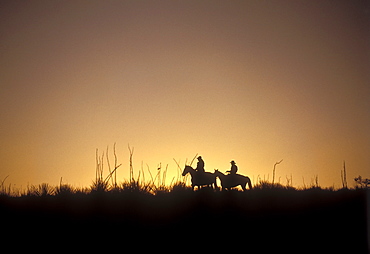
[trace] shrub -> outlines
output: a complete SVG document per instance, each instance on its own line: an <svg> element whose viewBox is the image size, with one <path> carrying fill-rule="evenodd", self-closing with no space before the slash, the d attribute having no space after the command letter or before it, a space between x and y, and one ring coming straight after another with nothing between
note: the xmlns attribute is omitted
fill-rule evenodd
<svg viewBox="0 0 370 254"><path fill-rule="evenodd" d="M32 186L27 189L27 196L37 196L41 197L50 196L55 194L55 188L46 183L42 183L37 186L31 185Z"/></svg>
<svg viewBox="0 0 370 254"><path fill-rule="evenodd" d="M356 188L362 188L360 189L368 188L370 184L370 179L366 178L364 180L361 176L357 176L359 177L354 178L354 180L356 184Z"/></svg>
<svg viewBox="0 0 370 254"><path fill-rule="evenodd" d="M55 188L55 195L71 195L75 193L76 192L75 188L68 184L60 184L59 186Z"/></svg>
<svg viewBox="0 0 370 254"><path fill-rule="evenodd" d="M101 193L106 192L109 190L109 186L108 182L101 179L102 178L97 178L92 184L90 187L91 192L97 193Z"/></svg>

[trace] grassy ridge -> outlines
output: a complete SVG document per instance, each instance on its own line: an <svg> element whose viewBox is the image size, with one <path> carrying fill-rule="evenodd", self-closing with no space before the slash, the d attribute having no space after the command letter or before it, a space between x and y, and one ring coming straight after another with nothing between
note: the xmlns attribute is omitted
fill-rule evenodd
<svg viewBox="0 0 370 254"><path fill-rule="evenodd" d="M70 242L73 247L81 244L81 239L88 239L94 247L99 246L106 250L110 246L121 245L137 251L164 251L166 243L184 251L183 246L190 246L190 252L218 252L222 249L228 252L241 251L249 252L276 253L280 251L284 253L369 253L368 218L370 209L368 184L359 179L360 185L355 189L346 188L347 184L343 184L343 189L322 189L317 182L308 187L298 189L288 184L273 183L260 179L252 189L244 192L236 189L229 191L221 191L205 188L194 191L186 185L179 168L179 176L168 185L165 184L167 169L158 168L154 177L148 168L149 178L145 181L143 168L135 180L132 165L132 157L133 149L130 149L130 180L118 184L116 178L116 171L121 164L117 163L115 149L113 149L115 160L111 167L106 156L109 173L103 177L103 166L104 156L96 156L96 178L88 188L78 188L61 182L58 186L43 184L27 187L25 191L14 190L4 184L6 178L0 183L0 222L4 244L7 236L14 243L14 238L22 240L31 240L36 243L48 243L55 242L57 246L63 246Z"/></svg>
<svg viewBox="0 0 370 254"><path fill-rule="evenodd" d="M347 250L355 253L367 253L367 209L366 205L367 189L350 190L346 189L336 191L313 188L302 190L275 185L266 186L266 183L246 192L236 191L216 191L205 188L194 192L184 185L173 185L172 188L153 193L149 187L134 183L126 183L117 188L113 188L106 191L89 190L81 191L66 186L55 188L53 193L45 190L52 187L41 186L28 195L12 197L3 194L0 198L1 217L13 222L12 228L40 229L57 227L60 231L67 230L71 237L77 237L82 231L85 236L105 235L101 232L109 232L119 228L133 237L177 237L184 234L193 237L202 237L209 234L223 235L227 237L232 237L233 241L242 241L264 246L264 250L282 250L290 244L296 246L305 246L303 250L321 251L340 251Z"/></svg>

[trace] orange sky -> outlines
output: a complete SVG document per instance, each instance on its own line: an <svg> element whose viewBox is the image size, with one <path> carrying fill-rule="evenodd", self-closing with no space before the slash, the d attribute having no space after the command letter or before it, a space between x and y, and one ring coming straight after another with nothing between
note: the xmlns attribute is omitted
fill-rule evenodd
<svg viewBox="0 0 370 254"><path fill-rule="evenodd" d="M258 175L271 178L273 163L285 159L277 168L277 176L286 184L286 176L292 174L294 186L309 185L314 176L319 175L319 185L341 187L340 172L344 159L347 167L349 186L353 186L353 177L360 175L370 178L370 94L369 59L370 31L369 26L370 4L365 1L33 1L2 1L0 5L0 139L2 146L0 156L0 180L9 175L7 182L19 187L44 182L58 184L61 176L64 181L77 186L88 186L95 176L95 149L102 151L116 142L119 162L123 164L118 174L119 180L128 179L128 143L135 148L134 167L139 171L142 160L154 173L159 163L169 166L168 181L178 172L173 157L183 163L198 153L203 156L208 171L229 169L231 160L235 160L239 168L239 173L248 175L255 181Z"/></svg>

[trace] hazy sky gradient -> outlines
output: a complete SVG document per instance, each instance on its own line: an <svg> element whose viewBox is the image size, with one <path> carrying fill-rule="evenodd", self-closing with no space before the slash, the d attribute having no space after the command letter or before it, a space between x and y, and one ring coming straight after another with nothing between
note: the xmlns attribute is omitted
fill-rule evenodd
<svg viewBox="0 0 370 254"><path fill-rule="evenodd" d="M273 163L285 159L277 168L277 176L285 183L285 176L292 174L294 185L310 184L312 178L317 174L321 185L341 187L340 172L344 159L347 165L348 180L351 187L354 176L370 177L370 70L370 18L369 1L319 1L26 1L2 1L0 6L0 140L2 145L0 156L0 180L10 174L6 182L24 186L44 182L57 184L62 176L67 183L84 186L90 184L95 175L95 149L102 151L116 142L119 162L124 164L119 172L119 179L128 178L128 143L135 148L134 165L138 171L142 161L154 171L160 162L164 165L169 164L169 182L177 171L173 158L184 162L198 153L203 156L208 171L229 169L231 160L235 160L240 172L256 179L258 175L271 178Z"/></svg>

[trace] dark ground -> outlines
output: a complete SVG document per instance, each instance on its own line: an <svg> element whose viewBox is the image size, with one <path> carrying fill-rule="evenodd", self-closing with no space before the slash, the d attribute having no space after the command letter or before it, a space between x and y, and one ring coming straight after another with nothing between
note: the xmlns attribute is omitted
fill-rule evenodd
<svg viewBox="0 0 370 254"><path fill-rule="evenodd" d="M50 239L60 245L83 238L93 240L88 244L111 245L113 240L119 240L119 244L156 250L166 248L167 244L174 243L184 246L202 248L208 252L212 249L220 252L223 248L229 252L240 250L247 253L269 253L277 251L300 253L326 253L368 253L367 219L369 214L367 200L369 200L365 190L346 190L330 191L318 189L300 191L292 190L254 190L243 193L238 191L220 192L204 190L193 192L187 190L160 194L155 196L139 192L80 194L38 197L27 196L21 197L0 196L1 230L10 239L19 238L36 239ZM149 241L152 245L145 245Z"/></svg>

